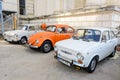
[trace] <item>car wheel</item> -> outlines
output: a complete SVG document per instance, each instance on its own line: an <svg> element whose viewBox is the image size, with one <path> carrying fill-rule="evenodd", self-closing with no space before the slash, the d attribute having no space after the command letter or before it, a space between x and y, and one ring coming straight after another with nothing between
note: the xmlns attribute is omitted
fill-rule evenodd
<svg viewBox="0 0 120 80"><path fill-rule="evenodd" d="M114 57L116 52L116 49L114 49L114 50L110 55L110 57Z"/></svg>
<svg viewBox="0 0 120 80"><path fill-rule="evenodd" d="M51 51L52 47L51 42L50 41L46 41L42 44L41 49L41 51L45 53L47 53Z"/></svg>
<svg viewBox="0 0 120 80"><path fill-rule="evenodd" d="M88 67L86 68L87 72L91 73L94 72L95 68L96 70L97 62L97 58L93 58L90 63Z"/></svg>
<svg viewBox="0 0 120 80"><path fill-rule="evenodd" d="M25 44L27 41L26 37L22 37L20 41L21 44Z"/></svg>

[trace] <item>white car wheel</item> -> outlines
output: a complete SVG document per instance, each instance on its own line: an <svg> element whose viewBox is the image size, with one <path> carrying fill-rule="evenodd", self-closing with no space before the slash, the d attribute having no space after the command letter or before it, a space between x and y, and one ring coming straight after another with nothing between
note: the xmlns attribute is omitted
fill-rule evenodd
<svg viewBox="0 0 120 80"><path fill-rule="evenodd" d="M21 44L25 44L27 41L26 37L22 37L20 41Z"/></svg>
<svg viewBox="0 0 120 80"><path fill-rule="evenodd" d="M86 68L87 72L91 73L94 72L95 68L96 70L97 63L97 59L95 58L93 58L90 63L88 67Z"/></svg>
<svg viewBox="0 0 120 80"><path fill-rule="evenodd" d="M114 50L110 55L110 57L114 57L116 52L116 50Z"/></svg>

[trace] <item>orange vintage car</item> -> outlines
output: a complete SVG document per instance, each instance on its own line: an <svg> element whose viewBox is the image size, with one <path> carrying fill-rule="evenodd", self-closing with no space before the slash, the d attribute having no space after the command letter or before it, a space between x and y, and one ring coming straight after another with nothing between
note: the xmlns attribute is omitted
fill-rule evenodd
<svg viewBox="0 0 120 80"><path fill-rule="evenodd" d="M48 25L45 31L41 32L39 32L29 37L28 43L27 43L30 48L39 48L42 52L46 53L50 52L53 48L56 42L58 42L58 41L70 38L73 34L74 33L74 29L71 27L67 25L61 24L58 24L54 25Z"/></svg>

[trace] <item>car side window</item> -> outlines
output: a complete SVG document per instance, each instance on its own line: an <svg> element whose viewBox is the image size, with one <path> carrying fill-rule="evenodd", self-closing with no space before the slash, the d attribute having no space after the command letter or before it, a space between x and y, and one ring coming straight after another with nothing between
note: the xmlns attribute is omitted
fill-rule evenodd
<svg viewBox="0 0 120 80"><path fill-rule="evenodd" d="M105 41L110 40L109 32L108 31L104 31L102 35L102 41Z"/></svg>
<svg viewBox="0 0 120 80"><path fill-rule="evenodd" d="M58 28L58 33L66 33L66 28L64 27L60 27L62 28Z"/></svg>
<svg viewBox="0 0 120 80"><path fill-rule="evenodd" d="M31 31L35 30L35 26L29 26L29 31Z"/></svg>
<svg viewBox="0 0 120 80"><path fill-rule="evenodd" d="M28 26L25 26L21 29L24 30L28 30Z"/></svg>
<svg viewBox="0 0 120 80"><path fill-rule="evenodd" d="M73 29L69 27L68 29L67 27L67 32L69 33L73 33L75 31Z"/></svg>
<svg viewBox="0 0 120 80"><path fill-rule="evenodd" d="M116 38L115 37L115 35L113 31L110 31L110 39Z"/></svg>

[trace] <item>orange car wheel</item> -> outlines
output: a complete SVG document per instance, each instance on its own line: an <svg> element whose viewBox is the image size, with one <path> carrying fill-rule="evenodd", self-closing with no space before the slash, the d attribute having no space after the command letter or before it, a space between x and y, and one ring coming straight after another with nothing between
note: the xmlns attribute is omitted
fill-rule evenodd
<svg viewBox="0 0 120 80"><path fill-rule="evenodd" d="M47 53L51 51L52 47L51 42L50 41L46 41L42 44L41 49L41 51L45 53Z"/></svg>

